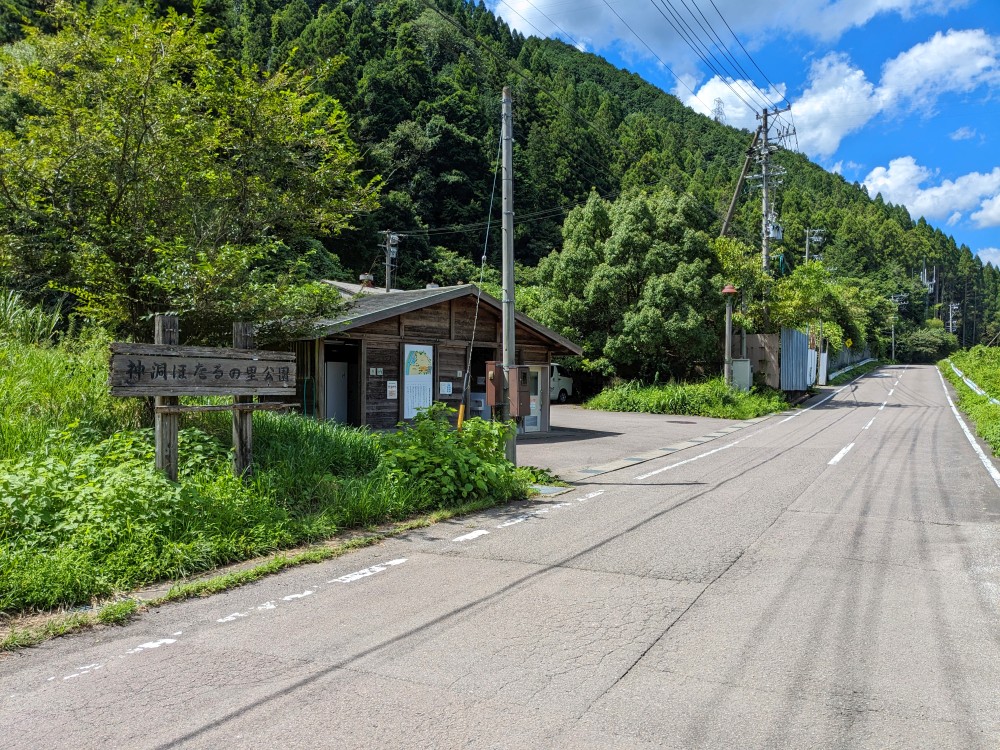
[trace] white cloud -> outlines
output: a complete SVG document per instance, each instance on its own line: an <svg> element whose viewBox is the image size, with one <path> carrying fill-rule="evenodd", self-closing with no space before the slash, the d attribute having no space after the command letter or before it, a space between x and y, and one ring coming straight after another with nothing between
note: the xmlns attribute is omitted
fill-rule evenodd
<svg viewBox="0 0 1000 750"><path fill-rule="evenodd" d="M969 92L983 85L991 85L1000 82L1000 38L993 38L980 28L974 30L938 32L928 41L914 46L883 65L880 89L884 99L888 102L929 110L940 95L949 92Z"/></svg>
<svg viewBox="0 0 1000 750"><path fill-rule="evenodd" d="M837 149L843 137L860 129L880 111L882 105L877 89L866 77L863 71L852 66L846 56L838 53L832 53L812 64L809 75L809 87L797 101L793 102L793 110L796 119L800 148L808 154L821 157L831 156Z"/></svg>
<svg viewBox="0 0 1000 750"><path fill-rule="evenodd" d="M675 90L675 94L690 108L708 116L712 116L716 99L720 99L723 103L726 121L731 126L751 130L756 130L756 115L742 100L751 102L763 99L770 101L783 101L785 94L784 87L761 89L751 82L731 79L722 80L716 75L699 88L693 94L688 91L686 97L681 91ZM693 90L694 82L684 81Z"/></svg>
<svg viewBox="0 0 1000 750"><path fill-rule="evenodd" d="M975 138L977 134L976 129L967 126L963 126L952 132L949 136L953 141L969 140Z"/></svg>
<svg viewBox="0 0 1000 750"><path fill-rule="evenodd" d="M835 153L844 137L859 130L880 113L890 114L899 108L918 107L930 114L938 97L949 92L969 92L983 85L1000 86L1000 37L992 37L981 30L936 33L928 42L915 46L886 63L880 83L877 87L843 53L831 53L812 64L808 78L808 87L797 101L792 104L798 125L800 148L811 157L825 158ZM952 134L952 139L973 138L977 132L970 128L960 128Z"/></svg>
<svg viewBox="0 0 1000 750"><path fill-rule="evenodd" d="M658 57L680 76L697 73L699 64L696 56L671 24L672 15L663 6L643 0L595 0L584 7L564 0L488 0L486 4L511 25L526 35L561 37L569 43L599 52L615 46L626 54L651 60ZM832 42L852 28L862 27L877 16L895 14L907 19L924 14L941 14L969 4L970 0L774 0L764 4L749 3L744 0L714 0L714 4L743 44L750 50L783 36L802 34ZM706 2L698 8L728 44L732 38L713 7ZM693 26L704 21L686 6L675 5L680 16Z"/></svg>
<svg viewBox="0 0 1000 750"><path fill-rule="evenodd" d="M977 254L984 263L990 263L996 268L1000 268L1000 248L982 248L977 251Z"/></svg>
<svg viewBox="0 0 1000 750"><path fill-rule="evenodd" d="M978 227L982 228L1000 226L1000 194L997 194L985 200L981 203L980 210L972 214L971 217L976 223ZM996 191L1000 193L1000 190Z"/></svg>
<svg viewBox="0 0 1000 750"><path fill-rule="evenodd" d="M614 11L605 3L595 1L584 6L559 0L488 0L487 4L510 24L526 35L569 36L576 40L587 39L599 50L619 42L645 57L649 52L630 30L629 26L669 64L679 64L692 54L669 23L670 14L663 7L645 0L608 0ZM786 33L807 35L829 41L834 40L850 29L863 26L877 16L895 14L907 19L926 14L941 14L968 5L971 0L814 0L775 0L762 4L749 3L744 0L714 0L714 4L741 40L750 46ZM706 2L699 9L714 26L718 26L721 34L728 33L714 9ZM688 7L675 4L680 15L693 25Z"/></svg>
<svg viewBox="0 0 1000 750"><path fill-rule="evenodd" d="M892 203L905 205L912 216L930 219L948 219L950 224L955 223L954 214L980 208L972 217L980 227L1000 225L1000 166L987 173L973 172L951 180L946 179L935 185L923 186L935 178L936 174L926 167L918 165L913 157L907 156L891 160L888 167L877 167L868 174L864 183L870 195L882 194L884 200Z"/></svg>

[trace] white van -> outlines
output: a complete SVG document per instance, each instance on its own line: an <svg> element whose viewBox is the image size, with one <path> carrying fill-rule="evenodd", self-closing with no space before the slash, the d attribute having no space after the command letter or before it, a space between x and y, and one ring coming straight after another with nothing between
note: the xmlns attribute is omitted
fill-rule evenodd
<svg viewBox="0 0 1000 750"><path fill-rule="evenodd" d="M573 380L565 374L557 364L550 364L550 401L562 404L567 402L568 398L573 395Z"/></svg>

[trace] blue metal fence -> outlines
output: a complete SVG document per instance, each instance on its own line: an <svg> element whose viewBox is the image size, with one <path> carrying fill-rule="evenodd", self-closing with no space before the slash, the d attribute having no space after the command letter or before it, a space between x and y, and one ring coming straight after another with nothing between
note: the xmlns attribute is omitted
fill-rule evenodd
<svg viewBox="0 0 1000 750"><path fill-rule="evenodd" d="M780 388L784 391L803 391L808 389L807 377L808 373L809 340L805 333L792 329L781 328L780 369Z"/></svg>

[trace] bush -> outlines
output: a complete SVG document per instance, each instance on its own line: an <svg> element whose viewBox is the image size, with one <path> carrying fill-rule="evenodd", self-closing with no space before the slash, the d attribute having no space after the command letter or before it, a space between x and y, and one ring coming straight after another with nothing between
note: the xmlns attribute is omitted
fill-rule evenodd
<svg viewBox="0 0 1000 750"><path fill-rule="evenodd" d="M232 476L230 445L196 426L179 432L179 481L175 484L154 468L152 429L127 429L107 435L87 423L73 422L63 430L51 430L40 448L16 460L0 461L0 612L73 605L165 578L179 577L297 544L327 538L340 529L398 519L426 509L453 506L466 501L523 497L533 476L507 462L503 452L508 426L472 419L460 433L446 421L450 410L438 403L396 434L383 435L289 415L255 413L255 473L247 484Z"/></svg>
<svg viewBox="0 0 1000 750"><path fill-rule="evenodd" d="M934 363L947 356L959 348L957 336L948 333L941 328L934 328L926 327L913 330L898 337L896 345L896 353L899 361L911 363Z"/></svg>
<svg viewBox="0 0 1000 750"><path fill-rule="evenodd" d="M79 338L65 340L54 346L31 345L0 337L0 462L40 450L51 450L59 446L48 438L53 430L58 432L83 423L97 435L105 437L119 429L139 427L144 404L141 400L113 398L107 387L109 337L99 330L89 330Z"/></svg>
<svg viewBox="0 0 1000 750"><path fill-rule="evenodd" d="M436 402L398 432L384 437L384 466L397 485L410 487L414 493L415 508L422 509L453 506L470 499L489 497L500 499L526 495L530 478L527 473L518 471L504 456L505 442L514 425L487 421L477 418L466 420L461 431L450 426L449 418L456 410Z"/></svg>
<svg viewBox="0 0 1000 750"><path fill-rule="evenodd" d="M746 393L727 387L723 379L719 378L695 384L644 385L636 381L628 382L605 390L584 404L585 408L612 411L699 416L733 419L747 419L784 410L788 405L780 391L757 387Z"/></svg>

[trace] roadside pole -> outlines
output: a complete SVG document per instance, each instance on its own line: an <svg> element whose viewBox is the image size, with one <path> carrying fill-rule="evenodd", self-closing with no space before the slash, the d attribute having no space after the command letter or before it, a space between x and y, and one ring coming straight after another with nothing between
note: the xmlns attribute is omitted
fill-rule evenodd
<svg viewBox="0 0 1000 750"><path fill-rule="evenodd" d="M503 390L502 417L506 423L510 418L510 367L515 364L515 322L514 287L512 175L512 107L510 87L503 88L502 105L502 282L503 289L502 312L502 330ZM516 432L507 439L505 452L508 460L516 464Z"/></svg>

